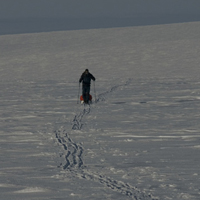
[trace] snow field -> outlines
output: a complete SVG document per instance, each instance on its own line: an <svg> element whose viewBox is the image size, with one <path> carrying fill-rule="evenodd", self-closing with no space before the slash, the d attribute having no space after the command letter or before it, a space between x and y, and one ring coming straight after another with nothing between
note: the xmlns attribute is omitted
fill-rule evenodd
<svg viewBox="0 0 200 200"><path fill-rule="evenodd" d="M200 87L199 76L199 22L193 23L125 28L72 31L0 36L1 50L1 62L0 67L1 85L0 126L1 124L0 155L1 164L0 173L0 199L7 199L79 199L136 199L147 200L158 199L195 200L199 198L199 136L200 127L199 122ZM95 83L96 91L96 102L89 106L77 105L78 85L78 80L84 68L88 68L97 79ZM94 98L94 85L92 84L91 93Z"/></svg>

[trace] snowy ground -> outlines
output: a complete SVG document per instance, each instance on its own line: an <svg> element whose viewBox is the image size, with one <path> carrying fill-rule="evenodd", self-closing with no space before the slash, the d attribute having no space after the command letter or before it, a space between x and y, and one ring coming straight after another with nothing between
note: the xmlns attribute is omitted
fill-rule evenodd
<svg viewBox="0 0 200 200"><path fill-rule="evenodd" d="M99 199L184 200L198 200L200 195L200 163L199 159L200 145L200 83L199 78L200 22L179 24L125 28L71 31L0 36L0 76L1 80L0 129L0 199L32 200L57 199ZM77 104L77 98L79 89L78 80L84 68L88 68L97 80L92 86L91 93L95 99L94 91L96 90L96 102L89 107Z"/></svg>

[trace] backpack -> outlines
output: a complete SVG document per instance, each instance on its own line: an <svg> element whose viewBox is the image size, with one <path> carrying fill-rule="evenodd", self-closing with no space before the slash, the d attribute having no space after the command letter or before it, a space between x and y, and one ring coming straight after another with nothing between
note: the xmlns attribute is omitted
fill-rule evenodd
<svg viewBox="0 0 200 200"><path fill-rule="evenodd" d="M86 84L90 84L91 80L90 75L89 74L85 74L83 77L83 83Z"/></svg>

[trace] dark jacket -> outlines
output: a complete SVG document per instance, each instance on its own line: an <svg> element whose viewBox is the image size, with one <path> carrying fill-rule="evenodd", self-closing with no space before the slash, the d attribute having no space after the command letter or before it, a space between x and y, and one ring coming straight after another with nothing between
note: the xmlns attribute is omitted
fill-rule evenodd
<svg viewBox="0 0 200 200"><path fill-rule="evenodd" d="M90 73L88 71L88 74L87 74L84 72L81 76L79 80L79 84L80 83L82 82L83 86L90 86L91 82L91 80L95 81L95 77Z"/></svg>

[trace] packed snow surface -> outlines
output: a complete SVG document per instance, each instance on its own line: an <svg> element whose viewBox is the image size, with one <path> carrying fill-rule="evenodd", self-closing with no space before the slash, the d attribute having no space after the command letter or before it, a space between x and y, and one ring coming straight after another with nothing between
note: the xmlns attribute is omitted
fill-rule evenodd
<svg viewBox="0 0 200 200"><path fill-rule="evenodd" d="M31 200L93 199L98 200L106 199L163 200L198 200L200 195L200 163L199 159L200 147L200 75L199 70L200 56L200 22L180 24L106 29L68 31L0 36L0 78L1 82L0 113L0 199ZM87 67L97 80L91 84L91 92L94 102L90 105L82 105L78 102L81 91L78 81L81 74Z"/></svg>

